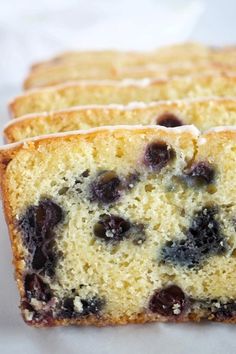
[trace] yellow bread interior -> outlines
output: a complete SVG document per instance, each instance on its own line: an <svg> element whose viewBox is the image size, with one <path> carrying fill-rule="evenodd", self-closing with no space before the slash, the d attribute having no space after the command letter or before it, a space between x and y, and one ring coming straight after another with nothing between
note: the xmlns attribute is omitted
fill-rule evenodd
<svg viewBox="0 0 236 354"><path fill-rule="evenodd" d="M27 251L24 247L16 223L30 205L37 205L42 197L51 199L61 206L65 214L65 219L56 229L56 245L62 256L57 263L55 281L46 278L56 297L62 298L75 289L77 296L77 305L81 298L97 295L105 299L105 306L101 315L116 324L124 315L129 320L135 319L140 313L148 313L148 301L156 289L160 289L170 284L177 284L189 297L202 301L213 299L226 302L236 298L236 265L235 248L236 244L234 224L235 216L236 174L236 131L224 129L199 135L197 130L190 127L167 130L166 128L150 127L124 127L96 129L90 132L76 133L40 138L2 149L0 153L1 159L1 178L4 204L12 240L16 267L16 276L22 297L24 294L22 278L25 271ZM160 257L160 250L167 241L183 239L195 212L206 205L218 205L219 211L217 216L229 248L226 254L207 257L198 269L188 269L170 264L162 264ZM146 241L136 246L129 238L116 244L107 244L94 236L93 228L100 216L105 213L118 215L133 222L145 224ZM140 180L123 193L120 199L113 204L103 205L90 201L88 197L89 184L96 178L98 171L113 170L122 178L136 171L140 176ZM216 177L213 185L194 188L188 186L179 179L185 169L199 161L209 162L216 169ZM150 171L143 163L143 156L148 144L155 142L165 142L175 153L175 157L159 172ZM89 170L89 176L81 178L81 193L75 189L75 181L85 170Z"/></svg>

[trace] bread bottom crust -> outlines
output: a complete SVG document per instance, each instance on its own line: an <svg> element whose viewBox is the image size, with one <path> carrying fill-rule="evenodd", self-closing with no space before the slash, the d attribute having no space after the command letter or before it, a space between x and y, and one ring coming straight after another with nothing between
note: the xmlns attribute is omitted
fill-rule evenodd
<svg viewBox="0 0 236 354"><path fill-rule="evenodd" d="M217 319L212 315L205 317L200 314L196 313L190 313L186 316L170 317L166 317L154 314L148 313L141 313L130 317L124 316L117 318L111 318L99 316L95 316L91 315L86 318L64 319L56 319L50 318L43 320L39 322L33 321L27 321L23 314L23 318L26 324L30 325L37 328L49 327L64 326L93 326L97 327L116 326L131 324L159 323L184 323L206 321L217 322L221 322L231 324L236 324L236 316L227 319L221 320Z"/></svg>

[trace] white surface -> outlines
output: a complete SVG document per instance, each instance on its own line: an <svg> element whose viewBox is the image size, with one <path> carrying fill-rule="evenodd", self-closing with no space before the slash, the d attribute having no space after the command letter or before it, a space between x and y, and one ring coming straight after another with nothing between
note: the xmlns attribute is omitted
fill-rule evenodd
<svg viewBox="0 0 236 354"><path fill-rule="evenodd" d="M2 5L6 10L0 13L0 24L1 58L2 66L1 80L8 83L20 82L29 66L32 62L71 48L94 48L98 49L107 47L127 49L149 49L157 46L187 39L203 9L202 1L197 0L185 1L124 0L114 1L105 0L97 1L77 1L55 0L38 2L38 6L30 11L29 5L33 3L29 0L20 1L16 0L10 0ZM15 3L14 9L10 4ZM41 2L46 3L43 8ZM56 10L52 10L55 5Z"/></svg>
<svg viewBox="0 0 236 354"><path fill-rule="evenodd" d="M31 61L41 59L58 51L75 47L80 48L99 48L103 47L148 49L163 44L190 39L198 40L214 45L236 43L235 0L164 0L121 0L117 1L105 0L98 1L58 0L42 0L38 1L28 0L0 0L0 44L1 48L0 65L0 110L2 127L7 120L6 103L10 97L19 92L20 84ZM65 354L132 354L196 354L232 354L236 353L235 326L216 324L152 324L98 329L94 328L62 328L42 330L29 328L22 321L17 307L19 300L13 277L13 269L11 265L11 250L5 223L1 214L0 219L1 230L0 245L0 354Z"/></svg>

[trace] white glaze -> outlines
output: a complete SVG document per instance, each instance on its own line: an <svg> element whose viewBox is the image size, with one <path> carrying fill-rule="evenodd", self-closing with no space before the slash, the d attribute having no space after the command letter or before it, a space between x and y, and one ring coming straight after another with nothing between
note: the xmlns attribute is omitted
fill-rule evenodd
<svg viewBox="0 0 236 354"><path fill-rule="evenodd" d="M157 77L156 79L152 78L135 79L129 78L117 81L115 80L85 80L71 81L48 87L36 88L31 89L26 91L22 94L17 96L11 100L10 99L9 106L17 100L17 99L29 96L32 94L38 94L36 93L55 91L68 87L79 86L94 86L92 85L100 86L104 86L104 85L108 86L125 87L129 86L144 87L160 82L164 82L179 81L191 82L196 78L202 78L213 77L209 73L207 74L201 74L193 76L176 76L171 78L167 77ZM221 77L225 77L227 76L219 73L214 75L213 78ZM228 74L227 77L236 79L236 75L232 74Z"/></svg>
<svg viewBox="0 0 236 354"><path fill-rule="evenodd" d="M29 96L32 94L38 93L42 92L55 91L66 88L66 87L81 86L89 86L96 85L101 86L105 85L122 87L125 86L129 86L134 85L140 87L144 87L148 86L152 83L159 81L167 81L167 78L160 78L160 80L147 78L139 79L131 79L126 78L128 79L118 80L81 80L65 82L63 83L51 86L44 87L38 88L34 88L30 89L10 100L9 104L13 103L16 99L24 97Z"/></svg>
<svg viewBox="0 0 236 354"><path fill-rule="evenodd" d="M201 97L181 99L171 100L163 100L147 103L139 101L131 102L127 105L117 104L111 104L103 105L95 104L75 106L70 107L55 111L51 112L31 113L18 117L14 118L9 122L4 125L4 130L10 126L17 124L17 122L21 122L27 120L34 119L40 117L46 117L50 115L63 113L70 112L83 111L96 109L95 110L101 109L99 110L111 110L130 111L136 109L141 109L145 110L153 107L166 106L171 106L176 105L177 109L184 105L189 105L196 102L218 102L231 101L236 103L236 97L223 97L213 96L211 97Z"/></svg>
<svg viewBox="0 0 236 354"><path fill-rule="evenodd" d="M199 137L198 145L205 145L203 144L207 143L207 139L204 137L206 136L210 133L216 133L216 134L221 132L225 132L236 131L236 126L216 126L218 127L213 127L207 130L203 133L201 137Z"/></svg>
<svg viewBox="0 0 236 354"><path fill-rule="evenodd" d="M9 144L0 147L0 151L11 150L18 147L23 146L27 147L28 143L46 140L49 138L51 139L61 137L80 135L86 135L91 133L95 133L101 131L107 131L126 130L143 130L148 129L161 130L170 133L170 132L175 133L188 132L192 134L196 138L200 136L200 131L193 125L188 125L172 128L167 128L163 126L151 125L145 125L147 126L139 125L130 126L128 125L119 125L117 126L105 126L97 127L86 130L81 130L71 131L59 133L49 134L26 139L22 141Z"/></svg>
<svg viewBox="0 0 236 354"><path fill-rule="evenodd" d="M221 126L213 127L209 129L206 132L205 130L205 134L209 133L210 132L214 132L219 133L217 132L232 131L236 131L236 126L234 125L232 126Z"/></svg>

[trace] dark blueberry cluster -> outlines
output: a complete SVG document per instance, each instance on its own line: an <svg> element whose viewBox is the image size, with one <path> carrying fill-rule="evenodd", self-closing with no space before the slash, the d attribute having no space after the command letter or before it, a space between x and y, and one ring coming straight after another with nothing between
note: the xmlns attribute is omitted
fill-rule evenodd
<svg viewBox="0 0 236 354"><path fill-rule="evenodd" d="M163 168L174 158L175 154L174 150L165 143L163 142L153 142L147 146L144 156L144 164L152 170L158 172Z"/></svg>
<svg viewBox="0 0 236 354"><path fill-rule="evenodd" d="M215 174L215 170L213 166L207 162L203 161L201 161L191 166L191 168L185 172L185 179L187 183L191 186L199 186L206 185L210 184L214 182Z"/></svg>
<svg viewBox="0 0 236 354"><path fill-rule="evenodd" d="M149 306L148 307L151 312L161 314L159 315L166 316L178 316L182 314L186 309L187 305L187 299L184 293L181 288L176 285L171 285L163 289L155 291L155 292L152 296L149 302Z"/></svg>
<svg viewBox="0 0 236 354"><path fill-rule="evenodd" d="M174 264L191 268L199 265L204 258L210 255L222 254L226 251L227 247L225 239L220 230L219 222L215 218L218 209L214 207L206 207L195 214L192 222L186 234L186 238L181 240L168 242L161 250L161 257L164 262L170 262Z"/></svg>
<svg viewBox="0 0 236 354"><path fill-rule="evenodd" d="M182 121L172 113L169 113L167 112L158 117L156 123L159 125L164 126L169 128L181 126L183 125Z"/></svg>
<svg viewBox="0 0 236 354"><path fill-rule="evenodd" d="M94 315L98 315L104 306L106 302L102 299L98 297L95 296L89 299L81 299L82 308L81 312L77 312L74 305L74 297L70 297L66 298L62 301L61 309L59 317L64 318L70 319L79 317L83 316Z"/></svg>
<svg viewBox="0 0 236 354"><path fill-rule="evenodd" d="M60 206L48 199L45 199L40 201L37 206L34 205L29 207L19 221L19 227L22 233L23 241L29 251L30 263L32 269L51 276L53 275L56 262L56 257L54 247L55 243L54 238L55 236L53 230L56 225L63 220L63 212Z"/></svg>

